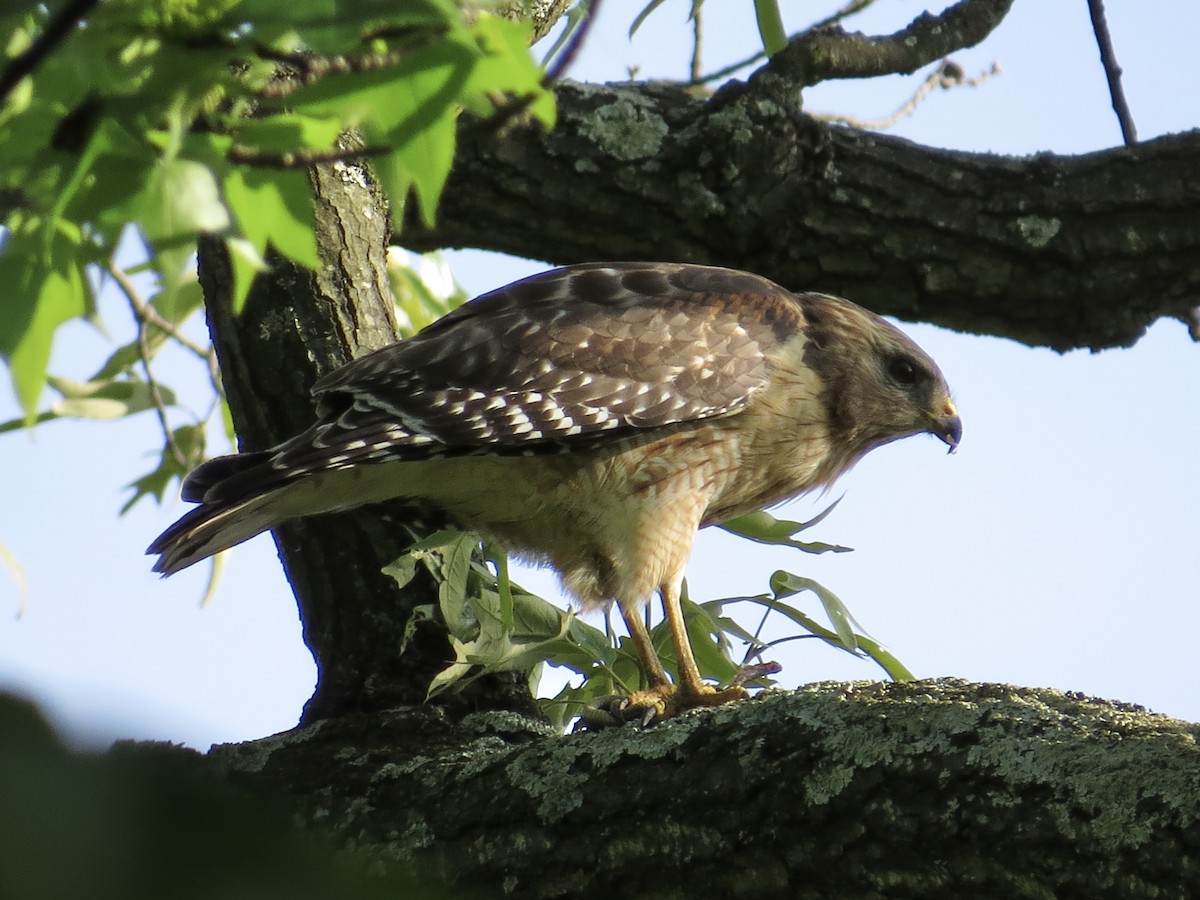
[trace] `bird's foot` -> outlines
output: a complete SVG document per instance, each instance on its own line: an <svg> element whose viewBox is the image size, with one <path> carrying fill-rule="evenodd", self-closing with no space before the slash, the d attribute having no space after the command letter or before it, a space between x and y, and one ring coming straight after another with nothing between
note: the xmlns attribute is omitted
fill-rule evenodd
<svg viewBox="0 0 1200 900"><path fill-rule="evenodd" d="M616 695L597 699L588 705L581 714L581 723L584 728L595 729L634 722L644 727L673 717L691 709L716 706L747 698L747 691L739 686L721 689L703 683L695 690L666 683L624 695Z"/></svg>

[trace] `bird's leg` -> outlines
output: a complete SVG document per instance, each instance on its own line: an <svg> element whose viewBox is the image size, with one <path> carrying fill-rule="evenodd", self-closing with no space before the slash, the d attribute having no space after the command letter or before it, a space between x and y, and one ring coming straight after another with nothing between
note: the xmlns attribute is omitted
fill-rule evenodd
<svg viewBox="0 0 1200 900"><path fill-rule="evenodd" d="M720 690L703 682L692 649L680 600L680 583L676 581L659 588L666 618L672 637L678 662L680 681L673 705L676 712L699 706L715 706L747 697L747 693L742 687L736 687Z"/></svg>
<svg viewBox="0 0 1200 900"><path fill-rule="evenodd" d="M715 706L747 697L746 691L739 687L720 690L703 682L692 651L680 602L679 586L678 582L662 586L660 591L679 666L679 683L672 684L662 666L637 609L629 609L623 604L619 604L638 653L648 686L623 699L619 709L608 711L624 721L639 720L644 724L671 717L692 708Z"/></svg>
<svg viewBox="0 0 1200 900"><path fill-rule="evenodd" d="M644 686L630 694L599 698L591 702L581 712L581 720L584 728L601 728L637 720L645 725L674 714L672 699L677 692L661 662L654 647L638 606L618 600L618 605L636 651L639 667L643 673Z"/></svg>
<svg viewBox="0 0 1200 900"><path fill-rule="evenodd" d="M659 659L643 620L639 609L627 607L625 603L618 601L619 608L637 652L647 687L651 689L657 689L670 685L669 678Z"/></svg>

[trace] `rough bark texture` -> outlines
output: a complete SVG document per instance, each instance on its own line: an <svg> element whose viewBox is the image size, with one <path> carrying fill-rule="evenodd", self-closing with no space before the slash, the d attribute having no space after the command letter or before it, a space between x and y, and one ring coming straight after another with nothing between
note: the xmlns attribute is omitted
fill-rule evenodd
<svg viewBox="0 0 1200 900"><path fill-rule="evenodd" d="M386 208L363 169L336 165L313 172L317 239L324 267L316 274L277 258L268 277L258 277L241 315L232 314L230 265L219 241L201 246L200 271L209 321L242 450L265 449L309 427L314 413L309 390L317 378L357 356L392 343L397 335L385 255L389 231ZM367 510L291 522L273 532L283 565L298 602L306 642L318 663L318 688L305 708L304 721L335 716L347 711L423 702L431 677L452 659L443 629L428 621L418 629L404 654L400 653L413 608L436 597L435 585L423 573L402 591L381 569L401 554L421 525L413 511L400 504L382 504ZM515 677L489 680L475 695L453 699L467 708L501 703L530 710L529 690Z"/></svg>
<svg viewBox="0 0 1200 900"><path fill-rule="evenodd" d="M551 133L524 127L497 135L469 125L434 230L408 223L402 240L415 248L470 245L563 264L596 259L659 259L719 264L755 271L793 289L814 289L847 296L882 313L1064 350L1132 344L1152 321L1165 316L1185 317L1200 301L1200 131L1082 156L1001 157L933 149L892 137L821 124L801 113L800 81L774 73L769 65L747 84L734 84L705 100L664 84L564 85L558 89L559 123Z"/></svg>
<svg viewBox="0 0 1200 900"><path fill-rule="evenodd" d="M552 735L512 714L482 713L457 724L435 709L408 709L323 723L249 744L215 747L211 755L235 782L296 797L307 820L332 826L356 847L374 847L382 859L409 860L459 886L519 897L887 897L1120 898L1189 896L1200 881L1200 728L1127 706L1049 691L945 681L902 684L821 684L688 716L645 731L628 728L567 736Z"/></svg>

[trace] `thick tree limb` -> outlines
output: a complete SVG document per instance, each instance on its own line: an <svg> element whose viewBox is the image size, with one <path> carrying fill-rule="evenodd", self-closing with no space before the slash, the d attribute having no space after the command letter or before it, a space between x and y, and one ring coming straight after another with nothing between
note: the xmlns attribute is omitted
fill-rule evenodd
<svg viewBox="0 0 1200 900"><path fill-rule="evenodd" d="M667 259L722 264L756 271L794 289L814 289L843 294L886 314L1063 349L1131 345L1157 318L1183 316L1200 302L1200 131L1082 156L1000 157L927 148L896 138L821 125L800 112L796 81L760 77L730 85L706 101L664 85L563 85L559 90L559 124L551 134L523 127L498 135L466 128L436 229L407 222L403 242L420 250L442 246L481 247L562 264L596 259Z"/></svg>
<svg viewBox="0 0 1200 900"><path fill-rule="evenodd" d="M644 732L627 728L564 737L550 736L515 716L489 713L456 725L429 708L342 719L256 742L215 748L212 754L237 782L297 797L307 818L336 828L357 847L375 848L382 860L415 860L457 884L524 897L986 897L1116 897L1186 896L1200 877L1200 728L1130 707L1047 691L943 681L902 684L822 684L688 716Z"/></svg>

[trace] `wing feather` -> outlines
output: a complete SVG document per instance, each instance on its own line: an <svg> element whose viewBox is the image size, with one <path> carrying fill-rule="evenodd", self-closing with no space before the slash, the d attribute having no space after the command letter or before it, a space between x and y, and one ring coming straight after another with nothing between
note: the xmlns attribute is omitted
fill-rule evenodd
<svg viewBox="0 0 1200 900"><path fill-rule="evenodd" d="M767 383L769 349L798 331L804 318L792 294L759 276L711 267L663 264L611 263L567 267L525 279L471 301L415 336L352 362L321 380L314 388L320 420L308 431L275 449L270 466L293 475L360 464L478 453L540 453L625 438L640 431L736 413Z"/></svg>

